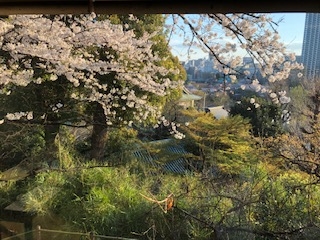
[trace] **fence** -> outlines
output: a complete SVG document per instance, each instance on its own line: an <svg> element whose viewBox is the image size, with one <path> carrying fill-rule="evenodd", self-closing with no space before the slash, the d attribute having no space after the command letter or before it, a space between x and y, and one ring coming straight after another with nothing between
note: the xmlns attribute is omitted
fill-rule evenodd
<svg viewBox="0 0 320 240"><path fill-rule="evenodd" d="M136 240L138 239L128 238L110 236L96 235L92 232L87 233L73 232L54 230L45 229L41 228L42 227L38 225L36 229L26 232L3 238L0 237L1 240L19 240L23 239L38 240L65 239L62 237L58 238L57 239L57 235L63 235L68 238L65 238L66 239L70 239L70 236L74 236L74 239L89 240L111 239L124 240Z"/></svg>

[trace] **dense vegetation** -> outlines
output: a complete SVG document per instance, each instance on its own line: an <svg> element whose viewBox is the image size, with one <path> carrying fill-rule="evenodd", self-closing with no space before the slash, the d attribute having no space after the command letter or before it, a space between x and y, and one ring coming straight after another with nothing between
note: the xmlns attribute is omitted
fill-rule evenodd
<svg viewBox="0 0 320 240"><path fill-rule="evenodd" d="M138 50L151 57L150 52L162 55L162 60L152 62L153 71L134 80L144 79L154 73L158 78L151 90L141 85L141 81L125 82L125 76L116 71L97 73L95 65L113 54L127 64L121 70L136 69L143 70L148 58L141 59L144 64L134 65L130 55L120 56L124 53L114 46L105 46L109 52L103 53L100 45L88 46L86 41L75 44L70 58L85 55L84 60L90 60L92 69L77 69L77 74L93 74L94 84L89 86L86 78L76 87L69 82L70 75L66 72L55 75L60 63L25 52L10 52L9 45L3 46L3 71L11 69L10 76L20 77L28 65L42 81L36 82L33 75L27 86L11 82L2 86L0 111L3 121L0 127L0 178L1 210L19 198L27 214L50 219L51 227L69 231L92 232L96 234L146 239L317 239L320 234L320 225L319 148L319 92L316 80L313 84L302 82L291 88L287 85L289 94L293 100L290 104L290 120L284 116L283 105L273 99L258 97L256 92L249 92L239 105L229 97L230 117L217 120L212 114L190 108L186 110L177 105L181 88L164 88L166 93L162 96L156 94L157 87L165 85L167 77L176 82L185 76L184 71L161 74L160 69L182 69L176 58L171 56L162 35L154 35L153 41L158 43L145 50L139 41L132 54ZM117 16L108 16L114 23L128 25L126 31L134 30L137 38L163 24L163 19L158 16L140 16L144 23L149 23L150 29L135 24L130 19ZM127 94L127 86L136 90L141 104L129 110L124 110L128 103L118 96L113 97L112 112L104 111L109 103L102 98L123 90ZM72 94L91 93L92 88L99 92L101 99L90 99L70 98ZM165 117L162 122L151 116L144 116L153 106L159 107ZM60 25L68 29L73 19L58 19ZM9 111L21 113L19 119L10 118ZM179 166L180 171L167 170L174 164ZM16 57L22 65L21 69L13 64ZM50 71L41 65L50 61ZM133 124L125 124L126 118L135 120ZM35 111L33 118L27 112L31 109ZM9 33L6 40L15 41ZM84 45L81 53L78 48L80 43ZM54 21L50 19L36 18L42 21ZM105 27L111 26L102 18ZM114 122L108 126L106 119ZM184 151L171 151L176 149L184 149ZM174 138L176 133L181 139ZM79 28L73 26L73 31ZM48 117L43 120L43 114Z"/></svg>
<svg viewBox="0 0 320 240"><path fill-rule="evenodd" d="M250 132L250 124L240 116L219 120L215 119L209 114L192 111L185 116L191 121L185 139L179 141L189 153L185 156L189 165L184 174L180 174L164 171L163 167L165 163L173 159L173 155L168 154L158 160L159 165L152 165L134 157L133 153L139 145L154 155L162 149L151 145L141 144L136 132L128 128L115 129L109 137L119 141L110 141L105 159L99 162L86 160L85 154L78 151L80 145L85 144L82 140L75 141L75 134L67 128L63 128L56 143L58 147L59 167L49 169L41 168L36 174L25 179L22 188L19 181L3 182L1 186L2 208L13 201L21 193L26 210L31 213L55 218L64 222L63 229L79 231L93 231L97 234L148 239L310 239L316 239L318 235L320 189L318 183L319 179L316 173L305 170L305 161L298 163L296 159L287 159L277 153L276 141L286 140L286 147L291 143L295 146L296 142L288 141L284 134L277 138L255 139ZM170 206L172 198L174 202L173 208ZM174 139L172 145L176 144Z"/></svg>

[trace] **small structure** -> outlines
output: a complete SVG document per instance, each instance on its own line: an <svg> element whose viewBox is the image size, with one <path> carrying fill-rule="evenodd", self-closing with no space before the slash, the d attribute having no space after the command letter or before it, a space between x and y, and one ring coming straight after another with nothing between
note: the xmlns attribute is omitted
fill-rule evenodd
<svg viewBox="0 0 320 240"><path fill-rule="evenodd" d="M185 87L184 86L182 96L179 100L179 105L183 106L185 108L194 107L194 102L202 99L202 96L197 95L193 94Z"/></svg>
<svg viewBox="0 0 320 240"><path fill-rule="evenodd" d="M13 239L17 239L12 237L14 237L14 236L24 234L22 233L28 232L33 229L32 228L32 216L24 211L21 202L17 200L5 208L0 210L1 217L0 224L0 239L10 237ZM24 239L28 240L29 239L33 239L31 234L24 236L23 240Z"/></svg>
<svg viewBox="0 0 320 240"><path fill-rule="evenodd" d="M179 145L174 143L174 140L170 139L165 139L161 140L153 141L149 143L150 149L142 147L133 152L134 157L143 162L151 165L152 166L162 170L163 172L170 173L183 174L189 171L190 168L188 167L189 163L186 157L187 153L183 148L183 147ZM169 161L161 161L164 155L166 159L169 157L172 159ZM152 153L152 149L160 150L156 153Z"/></svg>
<svg viewBox="0 0 320 240"><path fill-rule="evenodd" d="M205 110L207 112L209 112L213 114L216 119L220 119L228 117L229 113L228 111L224 109L224 106L217 106L215 107L206 107Z"/></svg>

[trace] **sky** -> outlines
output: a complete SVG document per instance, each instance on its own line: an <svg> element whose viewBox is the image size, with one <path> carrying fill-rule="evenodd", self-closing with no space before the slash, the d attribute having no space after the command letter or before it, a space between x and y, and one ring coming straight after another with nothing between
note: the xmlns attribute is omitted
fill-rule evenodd
<svg viewBox="0 0 320 240"><path fill-rule="evenodd" d="M285 45L288 52L294 52L297 56L301 54L303 38L304 31L305 17L306 13L275 13L271 14L274 20L276 21L282 18L283 19L281 23L279 23L277 30L280 34L281 40ZM186 51L186 47L182 47L182 40L177 37L169 42L171 47L173 55L179 57L180 61L185 61L189 58ZM207 58L209 56L200 50L196 50L197 53L189 57L192 59Z"/></svg>

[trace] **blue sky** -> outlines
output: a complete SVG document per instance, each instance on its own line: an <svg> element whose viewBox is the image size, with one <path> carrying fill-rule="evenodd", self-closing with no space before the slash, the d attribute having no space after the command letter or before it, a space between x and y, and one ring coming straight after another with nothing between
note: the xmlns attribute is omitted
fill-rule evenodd
<svg viewBox="0 0 320 240"><path fill-rule="evenodd" d="M278 19L282 17L283 21L279 24L278 31L281 37L282 43L283 41L286 45L288 50L294 51L297 55L301 55L302 44L303 40L304 29L305 19L305 13L287 13L285 14L281 13L277 13L279 14L272 14L274 17L274 19Z"/></svg>
<svg viewBox="0 0 320 240"><path fill-rule="evenodd" d="M280 35L282 41L286 46L288 52L293 52L297 55L301 55L302 44L303 40L304 29L305 19L305 13L278 13L274 14L271 14L274 20L276 21L282 18L283 20L279 24L277 29ZM186 48L182 46L182 40L178 38L171 40L170 45L172 48L172 52L176 57L177 55L181 61L187 60ZM205 54L200 50L196 50L197 54L192 55L190 59L196 59L200 58L207 57L207 54Z"/></svg>

